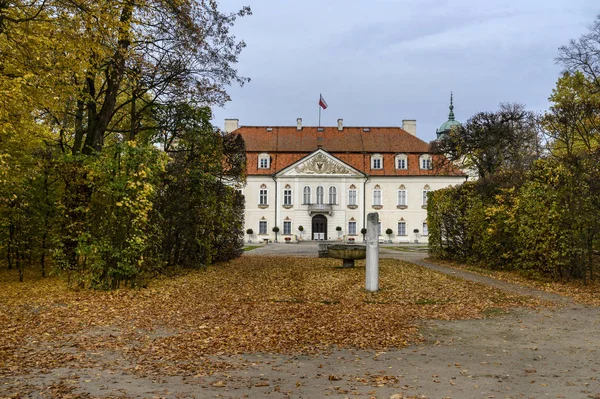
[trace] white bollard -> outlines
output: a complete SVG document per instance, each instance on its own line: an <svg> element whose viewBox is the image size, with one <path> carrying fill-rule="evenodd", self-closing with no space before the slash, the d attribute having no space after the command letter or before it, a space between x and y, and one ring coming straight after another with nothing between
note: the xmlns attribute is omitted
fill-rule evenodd
<svg viewBox="0 0 600 399"><path fill-rule="evenodd" d="M379 245L378 228L378 213L369 213L367 216L367 231L366 238L367 236L366 257L366 291L375 292L379 290L378 277Z"/></svg>

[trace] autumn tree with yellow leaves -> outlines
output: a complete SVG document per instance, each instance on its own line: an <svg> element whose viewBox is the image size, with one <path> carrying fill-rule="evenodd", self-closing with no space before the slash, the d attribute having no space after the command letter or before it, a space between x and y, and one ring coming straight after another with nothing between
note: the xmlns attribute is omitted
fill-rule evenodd
<svg viewBox="0 0 600 399"><path fill-rule="evenodd" d="M231 84L243 84L249 80L238 75L233 66L245 45L229 32L237 18L250 14L247 6L232 14L221 13L215 1L191 0L159 1L74 1L46 0L29 2L8 0L0 2L0 207L0 244L8 266L21 270L27 265L41 264L44 271L50 256L54 270L64 274L77 285L113 288L123 283L135 284L141 275L156 268L157 251L150 244L153 238L170 233L154 222L157 193L163 193L171 186L164 186L169 165L178 161L168 152L160 151L156 146L176 121L156 117L160 110L181 103L198 110L227 102L226 87ZM206 167L205 176L213 184L214 192L206 192L207 202L214 195L214 207L233 207L232 213L241 213L240 205L220 203L224 186L243 179L242 168L225 183L223 170L229 170L244 157L238 146L236 155L223 151L207 151L203 158L213 157L210 163L220 165L221 171ZM204 129L194 131L196 135L214 137L215 129L206 125L206 110L196 115ZM210 243L214 236L209 229L201 238Z"/></svg>

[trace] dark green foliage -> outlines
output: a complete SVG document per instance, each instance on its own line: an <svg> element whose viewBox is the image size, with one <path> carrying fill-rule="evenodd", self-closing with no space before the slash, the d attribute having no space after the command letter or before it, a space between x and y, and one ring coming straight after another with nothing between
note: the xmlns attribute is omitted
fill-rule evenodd
<svg viewBox="0 0 600 399"><path fill-rule="evenodd" d="M185 103L171 106L176 108L179 127L167 136L167 150L171 157L163 178L160 192L152 218L159 231L158 243L153 256L159 265L166 267L177 265L189 267L205 266L216 261L227 260L240 255L243 247L243 217L244 203L242 195L226 183L239 182L242 178L241 174L245 167L245 151L244 142L237 136L230 135L224 136L210 124L210 110L206 108L194 108Z"/></svg>

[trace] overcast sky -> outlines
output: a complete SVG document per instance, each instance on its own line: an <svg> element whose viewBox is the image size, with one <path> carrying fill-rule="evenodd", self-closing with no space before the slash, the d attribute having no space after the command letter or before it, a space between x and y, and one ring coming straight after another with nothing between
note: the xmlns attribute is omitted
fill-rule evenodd
<svg viewBox="0 0 600 399"><path fill-rule="evenodd" d="M322 125L334 126L338 118L343 118L345 126L401 126L402 119L417 119L417 136L426 141L434 140L436 129L447 120L450 91L454 92L455 118L463 122L478 111L496 110L500 102L519 102L536 111L547 110L550 95L562 68L554 62L560 46L584 33L600 11L600 0L266 0L222 0L219 7L224 11L233 11L243 5L251 5L253 15L239 19L233 33L248 44L238 63L239 73L253 80L243 87L235 86L228 89L232 99L224 108L214 108L214 123L222 128L224 118L238 118L241 125L294 125L299 116L305 125L317 125L319 92L323 95L329 106L322 114Z"/></svg>

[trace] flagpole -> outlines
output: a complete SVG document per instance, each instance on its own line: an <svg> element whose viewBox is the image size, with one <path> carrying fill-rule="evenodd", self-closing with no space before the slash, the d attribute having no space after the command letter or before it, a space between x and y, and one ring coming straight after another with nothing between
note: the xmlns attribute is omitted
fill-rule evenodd
<svg viewBox="0 0 600 399"><path fill-rule="evenodd" d="M321 108L322 108L320 104L318 105L319 111L319 116L318 127L322 126L321 125Z"/></svg>

